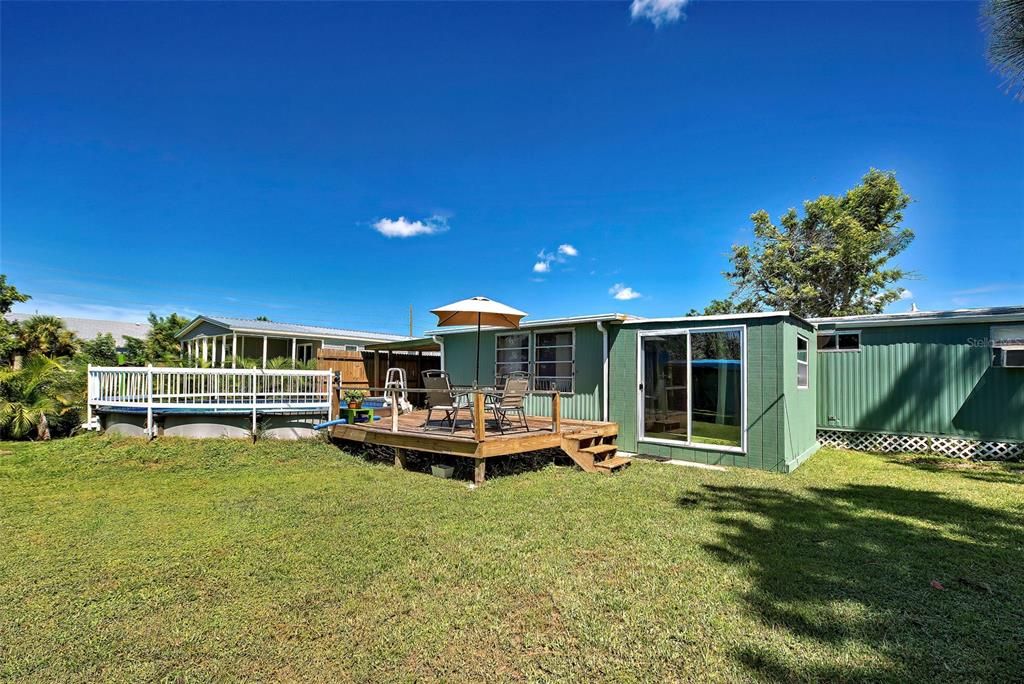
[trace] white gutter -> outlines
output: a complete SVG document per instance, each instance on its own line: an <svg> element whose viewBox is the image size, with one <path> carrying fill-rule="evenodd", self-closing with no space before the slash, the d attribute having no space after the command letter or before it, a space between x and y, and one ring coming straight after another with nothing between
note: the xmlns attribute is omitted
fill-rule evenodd
<svg viewBox="0 0 1024 684"><path fill-rule="evenodd" d="M596 321L596 327L602 334L602 348L603 378L601 394L602 394L602 420L607 423L609 414L609 344L608 331L604 324L604 321Z"/></svg>
<svg viewBox="0 0 1024 684"><path fill-rule="evenodd" d="M440 346L440 366L441 370L445 370L445 359L444 342L443 338L437 335L431 335L431 339Z"/></svg>

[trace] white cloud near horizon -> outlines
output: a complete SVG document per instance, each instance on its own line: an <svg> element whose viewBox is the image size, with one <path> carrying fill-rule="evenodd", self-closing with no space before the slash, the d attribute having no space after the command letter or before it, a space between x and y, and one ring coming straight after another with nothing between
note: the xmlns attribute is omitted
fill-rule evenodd
<svg viewBox="0 0 1024 684"><path fill-rule="evenodd" d="M913 292L907 289L903 289L900 294L899 300L907 300L913 298Z"/></svg>
<svg viewBox="0 0 1024 684"><path fill-rule="evenodd" d="M615 283L608 291L616 300L627 301L636 299L642 296L640 293L629 287L621 283Z"/></svg>
<svg viewBox="0 0 1024 684"><path fill-rule="evenodd" d="M422 235L431 235L447 231L449 227L447 218L438 215L434 215L426 219L411 221L402 216L395 219L381 218L372 225L375 230L388 238L407 238Z"/></svg>
<svg viewBox="0 0 1024 684"><path fill-rule="evenodd" d="M633 20L642 19L650 20L656 28L668 23L674 23L685 16L683 12L689 0L631 0L630 11Z"/></svg>
<svg viewBox="0 0 1024 684"><path fill-rule="evenodd" d="M64 318L96 319L130 323L145 323L151 311L160 316L165 316L171 313L177 313L184 316L197 316L199 312L189 307L164 304L141 307L135 306L123 307L103 304L81 303L46 297L34 297L27 302L15 304L11 313L30 315L52 315Z"/></svg>

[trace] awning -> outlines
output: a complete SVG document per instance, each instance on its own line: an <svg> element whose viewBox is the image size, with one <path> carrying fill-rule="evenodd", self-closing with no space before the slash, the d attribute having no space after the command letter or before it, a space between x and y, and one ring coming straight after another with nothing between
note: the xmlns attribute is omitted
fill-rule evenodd
<svg viewBox="0 0 1024 684"><path fill-rule="evenodd" d="M411 352L440 352L441 346L431 338L425 337L391 342L368 344L364 348L369 351L388 351Z"/></svg>

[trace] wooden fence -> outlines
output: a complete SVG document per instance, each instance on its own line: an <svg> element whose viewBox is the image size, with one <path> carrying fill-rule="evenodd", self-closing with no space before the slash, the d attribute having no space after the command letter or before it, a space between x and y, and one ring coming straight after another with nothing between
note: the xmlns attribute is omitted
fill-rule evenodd
<svg viewBox="0 0 1024 684"><path fill-rule="evenodd" d="M398 352L347 351L333 348L320 348L317 355L317 369L323 370L341 371L342 389L366 389L384 387L387 368L401 368L405 370L410 388L422 388L421 371L440 368L440 357L436 355L425 355L420 353Z"/></svg>

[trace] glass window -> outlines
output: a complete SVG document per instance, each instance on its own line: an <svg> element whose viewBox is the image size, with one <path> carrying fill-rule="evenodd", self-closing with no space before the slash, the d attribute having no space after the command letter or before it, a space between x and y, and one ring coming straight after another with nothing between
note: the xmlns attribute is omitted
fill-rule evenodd
<svg viewBox="0 0 1024 684"><path fill-rule="evenodd" d="M742 420L741 370L741 333L737 330L709 332L696 332L691 334L691 352L692 442L741 447Z"/></svg>
<svg viewBox="0 0 1024 684"><path fill-rule="evenodd" d="M859 351L860 347L860 334L858 330L853 332L831 332L819 333L817 337L817 345L818 351Z"/></svg>
<svg viewBox="0 0 1024 684"><path fill-rule="evenodd" d="M534 389L544 391L556 390L560 392L570 393L574 391L574 336L572 331L536 332L534 339L535 366Z"/></svg>
<svg viewBox="0 0 1024 684"><path fill-rule="evenodd" d="M685 334L650 336L642 338L643 370L642 382L643 412L643 431L644 437L686 442L688 435L687 348L687 338Z"/></svg>
<svg viewBox="0 0 1024 684"><path fill-rule="evenodd" d="M805 336L797 335L797 387L803 389L809 388L809 341Z"/></svg>
<svg viewBox="0 0 1024 684"><path fill-rule="evenodd" d="M516 371L529 372L529 333L505 333L496 335L496 351L495 380L498 386L503 385L509 374Z"/></svg>

